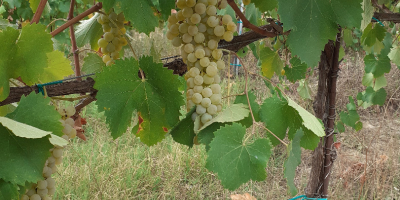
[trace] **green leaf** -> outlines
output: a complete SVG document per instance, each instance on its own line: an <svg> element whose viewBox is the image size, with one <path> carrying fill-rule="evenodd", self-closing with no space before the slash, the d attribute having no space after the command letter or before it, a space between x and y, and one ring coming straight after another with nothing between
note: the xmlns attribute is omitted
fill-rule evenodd
<svg viewBox="0 0 400 200"><path fill-rule="evenodd" d="M16 8L21 7L21 4L23 0L4 0L4 2L7 2L11 8L18 7Z"/></svg>
<svg viewBox="0 0 400 200"><path fill-rule="evenodd" d="M14 48L15 42L18 38L19 34L18 30L16 30L10 27L9 27L4 31L0 32L0 43L2 46L2 48L0 48L0 71L3 73L0 73L0 101L2 101L8 97L10 89L9 90L9 85L8 81L12 76L13 72L10 63L13 57L15 56L16 52Z"/></svg>
<svg viewBox="0 0 400 200"><path fill-rule="evenodd" d="M161 9L160 11L164 20L167 21L168 18L171 14L171 10L174 9L175 9L175 1L159 0L160 9Z"/></svg>
<svg viewBox="0 0 400 200"><path fill-rule="evenodd" d="M180 112L179 114L180 106L184 104L183 98L178 89L181 85L177 75L173 75L172 70L165 69L161 63L153 63L153 57L144 57L138 62L133 59L117 60L113 66L104 68L102 73L98 73L94 87L99 90L96 96L99 111L105 110L106 121L109 126L112 136L115 139L122 135L130 124L132 117L132 113L136 110L144 120L141 125L142 129L137 135L142 142L150 146L155 144L163 139L165 135L163 128L164 127L169 129L179 121ZM143 71L145 75L144 81L138 77L139 66Z"/></svg>
<svg viewBox="0 0 400 200"><path fill-rule="evenodd" d="M260 9L261 12L264 12L272 10L276 8L277 8L278 4L277 0L252 0L252 3L254 3L256 7Z"/></svg>
<svg viewBox="0 0 400 200"><path fill-rule="evenodd" d="M291 30L287 40L287 42L292 53L292 55L296 55L309 66L313 67L317 65L320 59L321 52L324 48L325 44L330 40L334 40L338 31L338 27L337 24L347 28L355 27L359 28L362 16L361 0L348 1L344 0L325 1L305 0L294 1L286 0L278 1L278 13L281 17L281 21L284 25L283 27L285 31Z"/></svg>
<svg viewBox="0 0 400 200"><path fill-rule="evenodd" d="M284 164L285 168L284 171L284 175L287 180L287 183L289 187L292 196L297 195L298 191L294 183L294 180L297 166L301 163L301 151L300 142L304 134L303 130L301 129L302 128L298 129L292 141L287 148L288 148L288 157Z"/></svg>
<svg viewBox="0 0 400 200"><path fill-rule="evenodd" d="M62 119L60 115L56 110L54 106L49 106L50 98L44 98L42 94L36 94L33 92L26 97L22 96L19 104L15 111L7 115L9 118L19 122L27 124L42 130L51 132L57 136L61 136L63 135L62 131L63 127L59 120Z"/></svg>
<svg viewBox="0 0 400 200"><path fill-rule="evenodd" d="M211 120L204 124L199 130L195 130L195 132L196 132L200 131L213 123L218 122L223 123L230 122L234 122L239 121L243 119L248 116L250 112L247 105L243 104L231 104L231 105L227 107L215 117Z"/></svg>
<svg viewBox="0 0 400 200"><path fill-rule="evenodd" d="M374 7L372 5L371 0L363 0L362 5L362 7L364 11L362 14L362 18L360 30L363 31L371 22L371 18L373 17L374 11Z"/></svg>
<svg viewBox="0 0 400 200"><path fill-rule="evenodd" d="M348 29L344 29L343 32L343 41L345 42L346 46L347 47L348 47L354 44L353 39L352 30Z"/></svg>
<svg viewBox="0 0 400 200"><path fill-rule="evenodd" d="M13 184L9 182L5 181L2 179L0 179L0 199L4 200L15 199L19 199L20 197L20 195L18 191L19 187L15 184Z"/></svg>
<svg viewBox="0 0 400 200"><path fill-rule="evenodd" d="M206 151L209 151L211 142L214 138L214 132L221 128L222 127L226 125L230 125L233 123L213 123L200 131L197 135L198 137L198 141L206 146Z"/></svg>
<svg viewBox="0 0 400 200"><path fill-rule="evenodd" d="M49 150L54 146L49 142L50 132L43 131L34 127L20 123L4 117L0 117L0 141L0 145L4 153L0 154L0 158L3 162L0 162L0 179L16 184L23 185L27 182L36 182L41 179L43 179L42 174L43 168L47 158L51 155Z"/></svg>
<svg viewBox="0 0 400 200"><path fill-rule="evenodd" d="M37 78L42 82L44 83L59 80L64 79L64 77L74 74L74 72L71 67L70 62L67 58L64 57L64 53L63 53L59 51L53 51L49 53L47 53L48 61L48 67L44 69L44 73Z"/></svg>
<svg viewBox="0 0 400 200"><path fill-rule="evenodd" d="M105 64L100 56L94 53L90 53L84 58L84 62L82 66L82 72L87 73L85 74L97 73L102 71L103 67L105 67Z"/></svg>
<svg viewBox="0 0 400 200"><path fill-rule="evenodd" d="M15 24L12 24L7 21L9 20L3 19L0 18L0 30L7 29L5 28L10 27L16 29L19 27ZM0 15L1 13L1 6L0 8Z"/></svg>
<svg viewBox="0 0 400 200"><path fill-rule="evenodd" d="M348 105L347 103L347 108L348 112L345 112L343 110L340 114L340 120L345 124L353 128L354 129L356 129L356 124L360 119L360 118L357 112L356 107L356 106L352 97L350 95L349 99L350 103Z"/></svg>
<svg viewBox="0 0 400 200"><path fill-rule="evenodd" d="M253 3L250 4L246 6L245 5L246 13L245 11L245 16L249 21L251 23L255 25L258 25L258 21L261 17L261 13L258 8L257 9Z"/></svg>
<svg viewBox="0 0 400 200"><path fill-rule="evenodd" d="M301 62L301 60L295 57L293 57L290 61L292 67L290 68L287 66L284 67L285 73L285 74L287 77L287 79L293 83L297 81L298 80L305 79L308 66L304 63Z"/></svg>
<svg viewBox="0 0 400 200"><path fill-rule="evenodd" d="M193 147L194 139L196 135L194 131L194 124L192 118L192 114L196 111L195 106L191 111L187 113L186 117L177 124L170 132L170 134L174 140L175 141L181 144L189 146L190 148Z"/></svg>
<svg viewBox="0 0 400 200"><path fill-rule="evenodd" d="M365 86L373 86L374 77L372 73L365 73L362 80L362 84Z"/></svg>
<svg viewBox="0 0 400 200"><path fill-rule="evenodd" d="M304 79L304 80L299 81L299 88L298 86L297 90L300 96L304 99L310 99L311 101L311 89L307 80Z"/></svg>
<svg viewBox="0 0 400 200"><path fill-rule="evenodd" d="M250 91L248 94L251 108L253 114L256 122L260 121L259 116L260 106L256 101L256 97L253 92ZM250 115L241 120L237 122L239 123L247 127L247 128L253 125L253 120L251 114L248 114ZM234 102L234 104L241 104L248 105L247 96L245 95L241 95L237 96Z"/></svg>
<svg viewBox="0 0 400 200"><path fill-rule="evenodd" d="M382 76L375 79L375 84L373 89L376 91L377 91L382 88L386 86L387 86L387 81L384 75L382 75Z"/></svg>
<svg viewBox="0 0 400 200"><path fill-rule="evenodd" d="M289 97L287 101L280 100L278 97L274 96L265 100L261 106L260 115L261 120L265 123L266 127L280 139L284 139L286 136L287 129L289 129L289 139L292 139L295 133L295 131L301 128L303 129L305 134L301 142L301 146L307 149L314 149L318 145L319 139L318 137L321 137L325 135L324 129L322 123L317 118L290 99ZM281 142L272 135L268 133L267 135L271 142L275 146Z"/></svg>
<svg viewBox="0 0 400 200"><path fill-rule="evenodd" d="M130 21L133 27L139 32L143 32L147 34L147 35L151 32L155 30L155 29L159 24L159 20L155 13L153 9L153 3L149 0L134 0L136 1L128 0L99 0L99 2L103 2L103 6L106 11L113 7L117 13L122 12L124 13L126 20ZM164 2L162 3L168 3ZM162 1L167 1L163 0ZM170 1L172 0L167 0Z"/></svg>
<svg viewBox="0 0 400 200"><path fill-rule="evenodd" d="M263 75L268 78L272 78L272 77L274 74L274 72L279 75L281 72L283 68L283 63L278 53L274 51L273 51L268 47L261 47L260 52L261 68Z"/></svg>
<svg viewBox="0 0 400 200"><path fill-rule="evenodd" d="M250 180L263 181L266 177L266 172L265 168L271 153L271 145L267 139L256 139L253 143L249 144L243 141L246 132L246 128L234 122L232 125L227 125L215 132L215 137L210 145L211 147L208 153L206 168L217 173L222 185L229 190L234 190L244 183Z"/></svg>
<svg viewBox="0 0 400 200"><path fill-rule="evenodd" d="M373 91L375 90L371 87L367 87L367 88L364 94L358 93L360 94L357 96L357 99L364 101L362 102L372 103L372 105L379 105L383 106L383 105L385 102L387 94L384 88L379 89L378 91ZM361 97L360 95L361 94Z"/></svg>
<svg viewBox="0 0 400 200"><path fill-rule="evenodd" d="M76 43L78 47L82 47L87 44L89 43L90 44L92 49L96 50L99 48L98 44L98 40L102 37L103 33L102 25L97 22L97 18L101 16L101 14L99 13L95 13L95 15L91 18L90 19L81 21L81 23L77 26L75 31Z"/></svg>
<svg viewBox="0 0 400 200"><path fill-rule="evenodd" d="M374 26L372 29L372 23L370 23L364 30L364 31L361 37L361 42L366 45L370 47L374 45L376 41L381 41L384 39L386 31L384 27L383 27L378 24L374 24Z"/></svg>
<svg viewBox="0 0 400 200"><path fill-rule="evenodd" d="M365 68L365 72L368 73L372 73L376 79L376 77L378 77L382 76L385 73L389 73L391 68L390 59L385 55L380 54L378 57L375 57L374 54L369 54L364 57Z"/></svg>
<svg viewBox="0 0 400 200"><path fill-rule="evenodd" d="M398 66L400 66L400 53L399 46L394 46L396 47L391 48L391 50L389 54L388 55L388 56L392 62L396 64Z"/></svg>

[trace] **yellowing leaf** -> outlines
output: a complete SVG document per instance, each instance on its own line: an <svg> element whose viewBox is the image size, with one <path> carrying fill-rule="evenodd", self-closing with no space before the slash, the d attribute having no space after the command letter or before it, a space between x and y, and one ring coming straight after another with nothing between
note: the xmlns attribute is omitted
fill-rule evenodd
<svg viewBox="0 0 400 200"><path fill-rule="evenodd" d="M262 47L260 51L261 68L262 72L265 77L270 78L274 75L274 72L278 74L280 74L283 68L283 63L278 53L273 51L268 47Z"/></svg>
<svg viewBox="0 0 400 200"><path fill-rule="evenodd" d="M48 61L48 67L44 69L46 71L40 76L39 80L43 82L44 83L63 79L65 77L74 74L74 72L71 68L70 61L66 58L65 58L63 53L59 51L52 51L54 52L47 53Z"/></svg>

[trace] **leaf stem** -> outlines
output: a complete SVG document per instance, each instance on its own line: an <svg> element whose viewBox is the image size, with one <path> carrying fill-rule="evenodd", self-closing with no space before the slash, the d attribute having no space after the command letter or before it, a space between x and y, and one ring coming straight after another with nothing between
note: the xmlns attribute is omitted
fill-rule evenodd
<svg viewBox="0 0 400 200"><path fill-rule="evenodd" d="M256 124L264 129L272 135L277 139L283 144L287 147L289 145L286 143L271 131L262 124L256 123Z"/></svg>

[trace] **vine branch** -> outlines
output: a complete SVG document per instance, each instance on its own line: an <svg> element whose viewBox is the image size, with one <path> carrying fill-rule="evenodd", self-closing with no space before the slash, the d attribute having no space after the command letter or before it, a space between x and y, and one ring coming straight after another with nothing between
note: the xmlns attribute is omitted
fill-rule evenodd
<svg viewBox="0 0 400 200"><path fill-rule="evenodd" d="M37 23L38 23L42 14L46 4L47 4L47 0L41 0L35 13L30 24Z"/></svg>
<svg viewBox="0 0 400 200"><path fill-rule="evenodd" d="M58 34L60 33L72 25L78 22L82 19L90 14L91 14L101 9L102 7L102 3L98 3L96 4L84 12L73 18L58 28L52 32L50 33L53 37Z"/></svg>
<svg viewBox="0 0 400 200"><path fill-rule="evenodd" d="M75 76L81 76L81 72L79 60L79 52L76 43L76 39L73 25L71 25L70 28L70 37L72 46L72 50L74 58L75 70ZM69 13L68 16L68 20L70 20L73 18L73 14L74 10L75 0L71 0ZM78 82L79 81L83 80L81 78L77 78Z"/></svg>

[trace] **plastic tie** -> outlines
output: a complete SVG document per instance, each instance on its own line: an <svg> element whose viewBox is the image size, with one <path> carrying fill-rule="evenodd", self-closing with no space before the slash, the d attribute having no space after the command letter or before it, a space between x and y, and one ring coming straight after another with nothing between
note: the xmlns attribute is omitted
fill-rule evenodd
<svg viewBox="0 0 400 200"><path fill-rule="evenodd" d="M376 21L382 26L384 26L384 24L376 18L374 17L371 18Z"/></svg>
<svg viewBox="0 0 400 200"><path fill-rule="evenodd" d="M238 23L243 23L243 22L239 20L239 21L236 22Z"/></svg>
<svg viewBox="0 0 400 200"><path fill-rule="evenodd" d="M326 198L310 198L305 195L301 195L290 199L288 200L298 200L296 199L303 200L329 200Z"/></svg>
<svg viewBox="0 0 400 200"><path fill-rule="evenodd" d="M239 67L243 65L239 64L236 64L230 63L230 65L236 66L240 66Z"/></svg>
<svg viewBox="0 0 400 200"><path fill-rule="evenodd" d="M42 84L38 84L36 85L38 88L38 92L41 93L43 94L41 95L45 95L44 92L44 87L49 85L53 85L58 84L63 82L61 81L53 81L55 82L51 82Z"/></svg>

